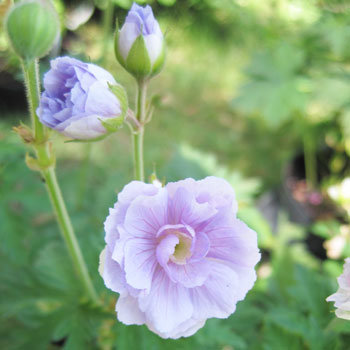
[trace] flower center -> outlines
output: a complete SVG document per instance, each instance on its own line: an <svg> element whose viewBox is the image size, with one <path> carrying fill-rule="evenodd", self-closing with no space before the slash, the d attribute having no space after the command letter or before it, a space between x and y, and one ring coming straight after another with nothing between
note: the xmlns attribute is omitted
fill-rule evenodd
<svg viewBox="0 0 350 350"><path fill-rule="evenodd" d="M174 253L170 256L170 260L177 264L181 265L186 264L187 259L191 256L191 246L192 242L191 238L179 232L175 232L175 233L179 240L179 243L176 244Z"/></svg>

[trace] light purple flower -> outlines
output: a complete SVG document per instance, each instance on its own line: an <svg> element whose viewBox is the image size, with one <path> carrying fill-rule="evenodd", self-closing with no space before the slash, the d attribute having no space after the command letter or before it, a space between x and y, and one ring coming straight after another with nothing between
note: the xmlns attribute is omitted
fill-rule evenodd
<svg viewBox="0 0 350 350"><path fill-rule="evenodd" d="M190 336L203 326L208 318L226 318L234 312L238 301L243 300L246 294L252 287L256 279L254 267L260 259L256 233L236 217L237 205L233 189L225 180L214 177L208 177L198 182L190 178L174 183L169 183L162 188L136 181L130 183L118 194L118 201L110 212L105 222L106 246L100 257L100 272L107 287L120 294L116 307L118 320L126 324L146 324L150 330L165 338L176 338Z"/></svg>
<svg viewBox="0 0 350 350"><path fill-rule="evenodd" d="M114 121L117 125L123 118L123 111L124 107L121 102L117 97L108 87L108 83L113 85L118 86L111 74L105 70L93 64L85 63L73 58L67 57L60 57L51 61L51 69L45 74L43 83L45 91L42 94L39 108L37 110L38 117L43 124L62 133L67 136L74 139L90 139L99 137L107 132L104 121L108 122L112 126Z"/></svg>
<svg viewBox="0 0 350 350"><path fill-rule="evenodd" d="M326 299L329 303L331 301L335 302L334 306L337 308L335 312L337 317L345 319L350 320L350 258L345 259L344 270L343 274L340 275L338 279L339 288L337 292L333 294Z"/></svg>
<svg viewBox="0 0 350 350"><path fill-rule="evenodd" d="M158 73L164 62L164 51L165 51L163 34L157 21L154 17L152 9L149 5L142 7L134 3L129 11L124 23L116 38L116 55L121 64L130 72L138 76L149 76Z"/></svg>

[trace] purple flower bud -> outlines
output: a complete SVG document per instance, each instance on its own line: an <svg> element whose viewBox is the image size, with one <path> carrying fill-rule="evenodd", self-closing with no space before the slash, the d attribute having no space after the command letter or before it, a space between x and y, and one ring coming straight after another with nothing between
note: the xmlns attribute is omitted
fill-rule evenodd
<svg viewBox="0 0 350 350"><path fill-rule="evenodd" d="M112 88L116 86L123 90L115 81L112 75L105 70L93 64L88 64L73 58L67 57L60 57L51 61L51 69L45 74L43 83L45 91L42 94L37 114L41 122L45 125L58 131L68 137L75 139L85 140L100 137L109 132L115 127L120 125L123 121L125 110L125 98L118 98L118 94L112 92L109 88L109 83Z"/></svg>
<svg viewBox="0 0 350 350"><path fill-rule="evenodd" d="M164 62L165 56L164 38L158 23L153 14L152 9L149 5L142 7L134 3L131 8L121 29L117 34L116 38L115 47L116 55L119 61L129 72L137 77L145 77L157 74L161 69Z"/></svg>
<svg viewBox="0 0 350 350"><path fill-rule="evenodd" d="M243 300L248 292L253 286L256 279L255 266L260 259L256 233L236 217L237 205L233 189L225 180L215 177L208 177L198 182L190 178L161 187L137 181L130 182L118 196L118 201L110 212L105 222L106 246L100 257L100 272L107 287L120 294L116 307L118 320L126 324L146 324L150 330L165 338L189 337L205 324L206 319L214 317L226 318L234 312L238 301Z"/></svg>

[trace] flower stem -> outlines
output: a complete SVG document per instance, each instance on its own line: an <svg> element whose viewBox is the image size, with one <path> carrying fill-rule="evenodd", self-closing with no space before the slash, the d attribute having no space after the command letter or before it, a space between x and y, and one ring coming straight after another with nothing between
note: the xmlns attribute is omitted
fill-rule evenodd
<svg viewBox="0 0 350 350"><path fill-rule="evenodd" d="M25 85L26 85L27 99L29 106L30 114L31 118L32 126L34 130L34 137L37 142L40 143L45 139L45 131L44 126L39 120L36 114L36 109L39 105L40 91L39 78L38 67L38 63L36 59L28 63L24 62L22 66L24 75Z"/></svg>
<svg viewBox="0 0 350 350"><path fill-rule="evenodd" d="M54 168L51 167L41 172L45 180L47 190L49 194L63 238L77 272L80 277L87 294L94 303L98 304L98 297L93 285L90 277L76 237L64 202L60 188L58 184Z"/></svg>
<svg viewBox="0 0 350 350"><path fill-rule="evenodd" d="M87 294L95 304L99 303L97 294L94 288L90 277L71 223L56 177L54 165L54 155L47 138L46 128L41 123L36 114L36 110L39 106L40 92L38 69L38 64L36 60L28 63L22 63L23 70L27 92L27 98L29 106L33 131L34 129L34 140L32 144L36 154L36 160L46 184L46 186L61 232L77 273L81 280Z"/></svg>
<svg viewBox="0 0 350 350"><path fill-rule="evenodd" d="M140 124L138 128L133 134L134 161L135 179L140 181L144 181L144 168L143 151L144 129L144 125L146 117L146 105L147 85L148 81L139 79L138 82L136 100L136 117Z"/></svg>

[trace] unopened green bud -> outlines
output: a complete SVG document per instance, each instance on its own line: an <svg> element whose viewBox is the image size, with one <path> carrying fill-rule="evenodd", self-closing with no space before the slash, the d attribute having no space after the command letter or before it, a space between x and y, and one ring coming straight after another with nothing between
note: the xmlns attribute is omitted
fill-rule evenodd
<svg viewBox="0 0 350 350"><path fill-rule="evenodd" d="M5 21L5 28L12 47L16 54L25 61L30 61L43 56L52 48L59 31L59 24L58 17L53 7L48 1L42 0L28 0L26 1L22 1L11 8Z"/></svg>

